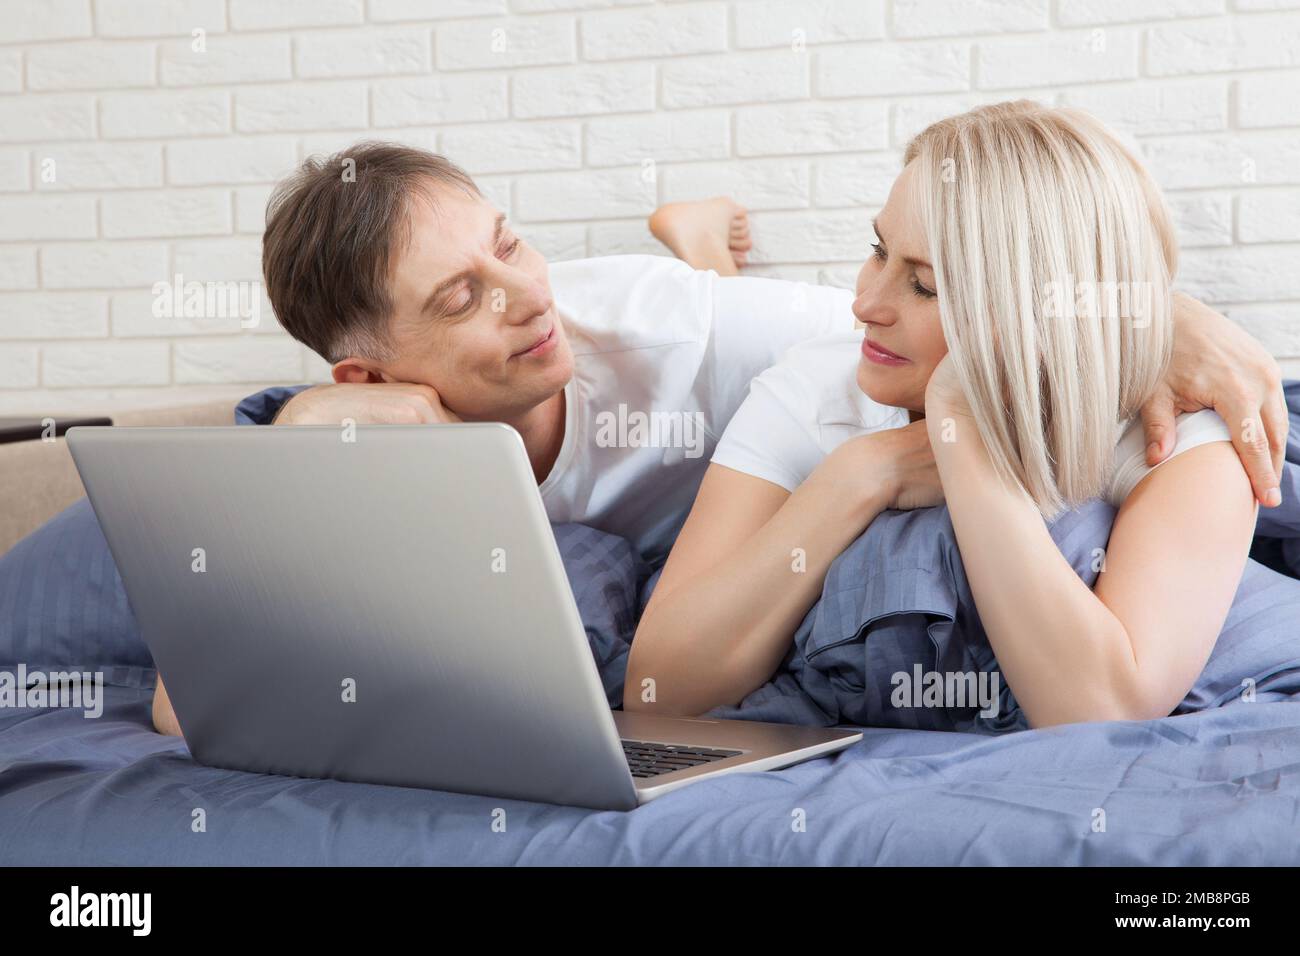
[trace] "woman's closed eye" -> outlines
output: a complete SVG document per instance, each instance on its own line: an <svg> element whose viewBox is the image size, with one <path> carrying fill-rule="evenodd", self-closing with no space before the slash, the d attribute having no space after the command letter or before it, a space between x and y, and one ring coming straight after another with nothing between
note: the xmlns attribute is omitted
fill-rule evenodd
<svg viewBox="0 0 1300 956"><path fill-rule="evenodd" d="M921 298L932 299L938 296L936 292L922 285L914 273L909 280L914 294ZM871 244L874 258L883 263L887 261L887 254L882 243L876 242Z"/></svg>

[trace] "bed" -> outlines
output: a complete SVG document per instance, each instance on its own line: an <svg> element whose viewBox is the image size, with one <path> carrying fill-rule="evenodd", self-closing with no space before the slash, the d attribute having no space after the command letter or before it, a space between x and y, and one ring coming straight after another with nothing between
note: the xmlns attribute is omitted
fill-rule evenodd
<svg viewBox="0 0 1300 956"><path fill-rule="evenodd" d="M150 703L155 676L88 505L81 500L0 558L0 670L86 666L104 673L103 715L90 720L73 708L0 707L0 863L34 865L800 865L804 864L1259 865L1300 864L1300 582L1292 576L1290 524L1274 519L1206 673L1175 716L1153 721L1022 730L1013 702L999 722L957 712L920 728L898 714L877 713L861 742L844 752L776 772L732 774L686 787L630 812L601 812L462 794L243 773L197 765L181 741L151 732ZM896 627L837 642L818 636L879 611L873 602L897 600L898 589L863 589L861 568L898 549L899 536L925 542L916 559L932 571L950 561L939 510L901 515L842 555L779 677L721 716L839 724L852 715L873 664L862 649L880 646L938 662L959 652L973 669L996 667L996 660L962 631L961 580L947 601L876 619L871 627ZM578 526L557 526L556 535L610 701L617 702L635 618L655 580L624 541ZM1097 515L1083 512L1059 528L1058 544L1076 557L1088 553ZM1296 469L1284 494L1300 496Z"/></svg>

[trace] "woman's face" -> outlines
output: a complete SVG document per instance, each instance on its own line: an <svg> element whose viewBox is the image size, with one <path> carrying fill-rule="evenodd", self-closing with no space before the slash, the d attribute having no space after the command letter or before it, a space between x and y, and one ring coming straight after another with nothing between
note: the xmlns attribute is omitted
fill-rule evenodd
<svg viewBox="0 0 1300 956"><path fill-rule="evenodd" d="M853 313L866 327L857 374L858 385L873 401L915 411L924 411L926 387L935 368L948 352L941 325L933 268L929 265L926 239L911 194L914 172L910 163L894 183L887 201L875 221L874 255L864 264L858 276Z"/></svg>

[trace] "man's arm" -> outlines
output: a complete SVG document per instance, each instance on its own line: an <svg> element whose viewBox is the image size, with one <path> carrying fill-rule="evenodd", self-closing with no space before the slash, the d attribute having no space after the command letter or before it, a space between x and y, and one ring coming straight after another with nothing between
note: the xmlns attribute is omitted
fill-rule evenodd
<svg viewBox="0 0 1300 956"><path fill-rule="evenodd" d="M280 408L271 423L277 425L340 425L346 418L361 424L440 424L461 422L461 418L441 404L437 391L430 386L407 383L341 383L315 386L298 393Z"/></svg>
<svg viewBox="0 0 1300 956"><path fill-rule="evenodd" d="M1147 464L1155 465L1167 458L1174 448L1176 414L1213 407L1230 427L1234 447L1250 479L1255 497L1266 508L1281 504L1280 477L1290 423L1278 364L1260 344L1233 322L1192 297L1177 292L1174 297L1174 356L1164 381L1141 411L1147 445Z"/></svg>
<svg viewBox="0 0 1300 956"><path fill-rule="evenodd" d="M163 683L161 675L158 675L152 707L152 717L155 730L161 734L175 736L183 736Z"/></svg>

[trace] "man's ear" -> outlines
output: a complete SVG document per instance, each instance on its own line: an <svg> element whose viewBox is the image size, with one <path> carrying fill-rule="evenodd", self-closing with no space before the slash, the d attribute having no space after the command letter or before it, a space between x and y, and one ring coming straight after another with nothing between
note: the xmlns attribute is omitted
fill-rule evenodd
<svg viewBox="0 0 1300 956"><path fill-rule="evenodd" d="M332 368L332 374L335 383L344 384L368 384L383 383L388 381L387 377L360 359L354 357L350 357L336 363Z"/></svg>

